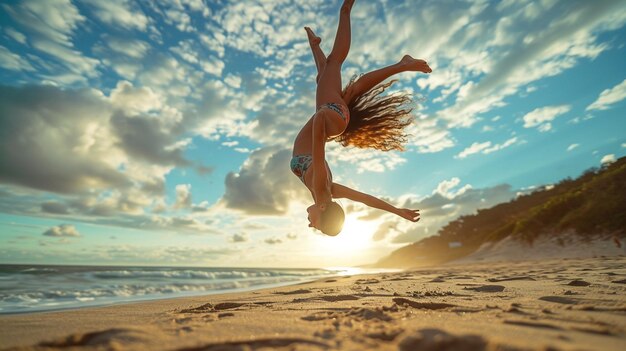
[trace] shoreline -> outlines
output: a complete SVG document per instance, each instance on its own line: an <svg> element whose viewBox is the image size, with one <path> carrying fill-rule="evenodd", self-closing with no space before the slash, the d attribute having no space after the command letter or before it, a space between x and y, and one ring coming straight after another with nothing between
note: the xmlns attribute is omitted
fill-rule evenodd
<svg viewBox="0 0 626 351"><path fill-rule="evenodd" d="M396 350L427 349L425 345L445 341L457 345L457 349L483 350L498 346L522 350L540 350L550 346L559 349L619 350L626 346L626 257L595 257L597 258L509 262L482 262L419 268L397 272L326 277L313 281L251 291L173 298L51 312L0 315L0 338L5 348L25 350L52 347L164 350L262 348L306 350Z"/></svg>
<svg viewBox="0 0 626 351"><path fill-rule="evenodd" d="M218 294L239 293L269 288L274 288L322 279L326 277L388 271L382 268L378 269L350 267L308 268L304 269L284 268L231 268L203 267L190 268L162 267L153 268L120 266L115 268L109 266L13 265L4 265L1 285L3 289L0 316L5 315L59 311L133 303L183 297L205 296ZM28 291L25 287L32 287Z"/></svg>
<svg viewBox="0 0 626 351"><path fill-rule="evenodd" d="M238 288L209 291L190 291L178 293L178 296L168 296L145 298L138 297L137 299L123 300L97 303L97 304L83 306L61 307L57 309L48 309L8 312L0 312L0 319L4 316L47 313L71 311L94 308L110 307L119 305L161 301L163 300L180 299L227 294L235 294L255 291L260 290L277 288L314 282L325 278L314 278L310 280L303 280L286 282L262 284L258 285ZM336 277L342 275L330 275L327 277Z"/></svg>
<svg viewBox="0 0 626 351"><path fill-rule="evenodd" d="M238 288L209 291L195 292L191 291L180 293L180 296L168 296L148 298L143 299L141 298L130 300L122 301L104 302L98 304L74 307L62 307L55 309L34 310L13 312L0 312L0 321L3 316L23 315L73 311L86 309L111 307L119 305L136 304L168 300L192 298L203 297L208 297L216 295L221 295L236 294L266 290L317 282L323 280L347 276L348 277L363 275L390 273L404 271L407 269L373 268L347 267L332 267L330 268L310 268L315 269L329 270L341 268L343 270L337 270L338 273L326 276L287 282L271 283ZM351 270L359 273L351 274L343 273ZM270 268L273 269L283 269L287 270L292 268Z"/></svg>

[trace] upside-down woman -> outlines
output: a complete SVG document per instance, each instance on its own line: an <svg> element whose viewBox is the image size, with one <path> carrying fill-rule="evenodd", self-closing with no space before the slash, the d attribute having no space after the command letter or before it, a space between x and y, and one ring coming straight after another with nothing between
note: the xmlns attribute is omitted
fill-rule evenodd
<svg viewBox="0 0 626 351"><path fill-rule="evenodd" d="M305 27L318 71L316 98L316 112L303 127L295 139L291 164L291 170L311 192L314 202L307 210L310 227L318 229L328 235L337 235L342 229L345 215L340 205L333 201L334 198L345 198L393 213L406 219L415 222L419 220L419 210L399 208L375 197L333 182L331 171L325 159L325 143L330 140L338 141L344 146L353 146L363 148L375 148L383 151L402 150L406 137L404 130L412 121L411 110L405 106L412 101L407 94L380 95L395 82L380 83L395 74L406 71L418 71L430 74L431 70L426 61L415 59L406 54L398 63L366 74L357 79L352 79L344 90L341 84L341 67L349 52L351 38L350 25L350 13L354 0L345 0L340 10L338 30L331 53L326 57L319 46L321 39L315 35L310 28Z"/></svg>

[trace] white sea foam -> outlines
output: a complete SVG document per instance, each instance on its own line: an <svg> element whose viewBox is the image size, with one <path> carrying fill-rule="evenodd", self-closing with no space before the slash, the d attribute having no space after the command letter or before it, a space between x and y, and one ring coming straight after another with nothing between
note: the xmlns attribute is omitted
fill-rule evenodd
<svg viewBox="0 0 626 351"><path fill-rule="evenodd" d="M0 313L12 313L38 311L63 308L72 308L108 304L124 301L131 301L203 294L281 285L300 282L340 273L341 269L293 269L189 268L123 267L118 268L104 267L66 266L38 267L0 265L0 276L7 279L0 280Z"/></svg>

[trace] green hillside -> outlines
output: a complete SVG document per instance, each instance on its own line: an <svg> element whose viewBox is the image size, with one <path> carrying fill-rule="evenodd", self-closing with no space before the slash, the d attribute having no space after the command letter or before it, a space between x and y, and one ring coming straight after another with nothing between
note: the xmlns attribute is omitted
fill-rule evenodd
<svg viewBox="0 0 626 351"><path fill-rule="evenodd" d="M435 235L398 249L379 261L375 266L388 267L401 267L441 263L468 255L487 242L496 242L509 236L530 243L540 235L556 235L573 232L589 240L597 236L623 236L626 232L626 156L600 169L590 169L574 180L568 178L551 187L544 187L529 194L520 196L509 202L500 204L488 209L478 210L477 214L462 216L447 224ZM450 247L449 243L461 243L460 247Z"/></svg>

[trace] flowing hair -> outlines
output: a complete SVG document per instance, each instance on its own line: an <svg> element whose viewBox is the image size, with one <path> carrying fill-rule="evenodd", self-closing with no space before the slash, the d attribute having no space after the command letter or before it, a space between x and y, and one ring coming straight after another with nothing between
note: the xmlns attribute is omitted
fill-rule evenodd
<svg viewBox="0 0 626 351"><path fill-rule="evenodd" d="M413 122L413 118L410 114L412 109L407 106L413 101L407 93L398 93L382 95L384 91L398 80L392 80L386 83L379 84L359 96L353 98L348 104L350 119L346 130L340 135L332 139L344 146L352 146L360 148L372 148L384 151L397 150L403 151L408 135L403 130ZM344 92L357 81L358 76L354 76L346 86Z"/></svg>

